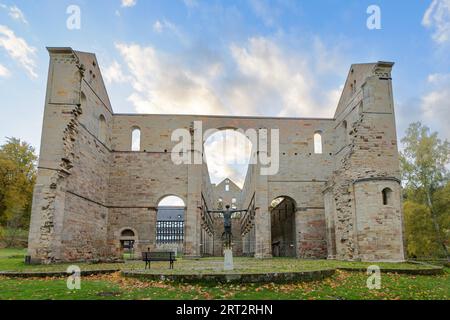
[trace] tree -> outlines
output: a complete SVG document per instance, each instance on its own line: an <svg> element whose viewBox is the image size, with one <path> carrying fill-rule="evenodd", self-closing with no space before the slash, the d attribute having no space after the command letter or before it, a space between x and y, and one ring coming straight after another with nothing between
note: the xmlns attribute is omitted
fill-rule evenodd
<svg viewBox="0 0 450 320"><path fill-rule="evenodd" d="M441 224L445 213L440 210L436 203L436 198L446 198L441 193L449 190L446 186L449 180L449 175L446 167L449 163L450 157L450 143L446 140L441 142L436 132L430 133L430 129L419 122L411 124L407 130L406 135L401 141L404 145L404 150L401 154L401 163L403 179L406 184L406 198L411 201L424 205L429 212L433 227L436 239L446 257L448 257L448 252L446 244L446 233ZM423 206L419 211L423 212ZM418 212L418 208L415 208L415 212Z"/></svg>
<svg viewBox="0 0 450 320"><path fill-rule="evenodd" d="M32 196L36 175L36 163L37 157L34 152L34 148L27 143L23 142L16 138L7 138L7 142L0 147L0 224L13 231L11 234L14 241L16 230L28 227L31 212Z"/></svg>
<svg viewBox="0 0 450 320"><path fill-rule="evenodd" d="M406 233L405 231L406 245L408 256L416 258L425 257L431 257L436 255L436 252L439 252L439 244L436 238L430 212L427 206L407 199L404 203L404 218Z"/></svg>

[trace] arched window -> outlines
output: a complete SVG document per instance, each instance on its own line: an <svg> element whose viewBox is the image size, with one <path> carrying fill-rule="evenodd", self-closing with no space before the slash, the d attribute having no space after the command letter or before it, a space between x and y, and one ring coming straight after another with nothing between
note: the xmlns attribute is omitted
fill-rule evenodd
<svg viewBox="0 0 450 320"><path fill-rule="evenodd" d="M99 116L98 133L98 139L103 143L107 142L106 141L106 120L104 116L102 115Z"/></svg>
<svg viewBox="0 0 450 320"><path fill-rule="evenodd" d="M347 122L345 119L342 123L342 130L341 128L342 135L342 139L344 146L348 144L348 139L347 126Z"/></svg>
<svg viewBox="0 0 450 320"><path fill-rule="evenodd" d="M84 92L81 92L80 102L82 110L85 111L84 108L86 107L87 103L86 94L85 96Z"/></svg>
<svg viewBox="0 0 450 320"><path fill-rule="evenodd" d="M392 190L389 188L384 188L382 191L382 197L383 205L391 205L392 203Z"/></svg>
<svg viewBox="0 0 450 320"><path fill-rule="evenodd" d="M319 131L314 134L314 153L317 154L322 154L322 135L320 131Z"/></svg>
<svg viewBox="0 0 450 320"><path fill-rule="evenodd" d="M141 149L141 132L139 128L135 127L132 130L132 139L131 150L134 151L140 151Z"/></svg>

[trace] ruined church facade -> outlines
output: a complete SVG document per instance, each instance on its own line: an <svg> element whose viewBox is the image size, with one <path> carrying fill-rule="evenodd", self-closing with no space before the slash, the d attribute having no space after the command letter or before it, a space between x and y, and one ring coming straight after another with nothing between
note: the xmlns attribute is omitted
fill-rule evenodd
<svg viewBox="0 0 450 320"><path fill-rule="evenodd" d="M185 257L220 255L220 218L207 212L217 208L221 195L210 181L207 164L174 164L170 156L176 142L170 141L174 129L184 128L195 136L194 121L201 121L204 129L279 129L279 171L273 175L261 175L261 164L250 164L242 190L233 189L236 206L248 210L233 218L233 238L239 255L267 258L278 256L305 258L376 261L404 261L404 253L401 190L391 74L393 63L381 62L351 65L334 118L285 118L241 116L136 114L115 113L110 103L95 55L66 48L48 48L50 59L37 180L34 193L29 238L28 254L33 262L48 263L66 261L106 260L121 257L124 241L132 240L136 251L157 249L157 214L159 201L167 195L176 195L184 201L182 253ZM140 134L139 151L132 151L132 132L138 128ZM193 144L189 155L203 155L203 148ZM315 150L314 138L319 135L321 146L320 153ZM267 151L256 148L258 155Z"/></svg>

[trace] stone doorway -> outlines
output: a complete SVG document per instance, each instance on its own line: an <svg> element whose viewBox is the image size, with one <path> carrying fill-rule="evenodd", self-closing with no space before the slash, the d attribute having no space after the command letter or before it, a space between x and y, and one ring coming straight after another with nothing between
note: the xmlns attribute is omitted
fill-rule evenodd
<svg viewBox="0 0 450 320"><path fill-rule="evenodd" d="M272 256L277 257L296 257L297 246L296 243L296 226L295 222L296 202L291 198L282 196L273 200L270 207L271 221Z"/></svg>

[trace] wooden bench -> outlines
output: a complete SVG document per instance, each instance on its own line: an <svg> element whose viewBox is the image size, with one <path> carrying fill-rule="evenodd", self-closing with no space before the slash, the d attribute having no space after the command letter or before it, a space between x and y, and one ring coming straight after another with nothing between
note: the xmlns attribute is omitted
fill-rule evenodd
<svg viewBox="0 0 450 320"><path fill-rule="evenodd" d="M145 270L147 267L151 268L151 262L154 261L169 261L170 265L170 269L173 269L174 265L174 261L176 261L175 254L174 252L154 252L148 251L146 252L142 252L142 259L145 263Z"/></svg>

